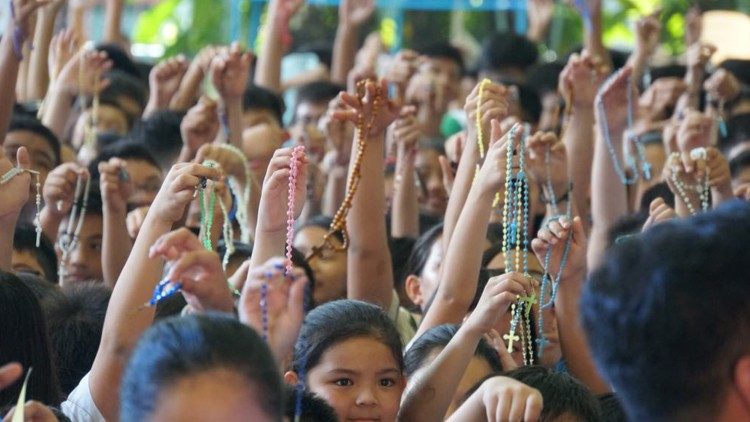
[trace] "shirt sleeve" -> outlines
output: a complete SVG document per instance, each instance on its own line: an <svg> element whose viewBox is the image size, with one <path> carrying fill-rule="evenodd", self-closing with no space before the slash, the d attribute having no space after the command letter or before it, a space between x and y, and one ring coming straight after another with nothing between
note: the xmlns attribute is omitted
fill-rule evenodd
<svg viewBox="0 0 750 422"><path fill-rule="evenodd" d="M61 409L64 415L74 422L107 422L100 411L96 406L90 391L88 372L83 378L75 389L71 392L66 401L62 402Z"/></svg>

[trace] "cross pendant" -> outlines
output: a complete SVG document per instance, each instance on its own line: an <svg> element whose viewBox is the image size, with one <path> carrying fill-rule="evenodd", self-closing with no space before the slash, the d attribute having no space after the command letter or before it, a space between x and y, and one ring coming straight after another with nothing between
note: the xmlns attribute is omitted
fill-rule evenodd
<svg viewBox="0 0 750 422"><path fill-rule="evenodd" d="M515 329L511 328L508 334L503 335L503 339L508 341L508 345L507 349L508 353L512 353L513 351L513 343L520 340L520 337L515 334Z"/></svg>

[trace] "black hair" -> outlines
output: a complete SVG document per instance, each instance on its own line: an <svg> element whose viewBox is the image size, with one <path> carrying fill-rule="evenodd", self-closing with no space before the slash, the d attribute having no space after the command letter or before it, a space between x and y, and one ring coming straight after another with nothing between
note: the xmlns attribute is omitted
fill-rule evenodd
<svg viewBox="0 0 750 422"><path fill-rule="evenodd" d="M608 245L613 245L617 243L619 239L623 239L632 235L636 235L640 233L648 217L648 213L639 212L637 213L625 215L618 219L610 228L608 234Z"/></svg>
<svg viewBox="0 0 750 422"><path fill-rule="evenodd" d="M601 420L609 422L627 422L627 417L620 401L617 395L613 393L598 396L598 399L601 411Z"/></svg>
<svg viewBox="0 0 750 422"><path fill-rule="evenodd" d="M39 247L36 246L36 229L33 225L26 223L19 223L15 228L13 240L13 246L14 250L22 251L31 253L41 266L45 274L38 275L51 283L57 283L58 279L57 268L57 257L52 243L43 232L40 239Z"/></svg>
<svg viewBox="0 0 750 422"><path fill-rule="evenodd" d="M405 278L408 274L404 273L407 264L414 247L416 240L410 237L401 237L399 238L389 238L388 242L391 258L392 270L397 292L402 299L405 297L404 285L405 283ZM406 302L408 306L409 303L407 297Z"/></svg>
<svg viewBox="0 0 750 422"><path fill-rule="evenodd" d="M226 369L244 377L258 395L257 402L270 419L279 421L282 417L284 406L284 391L282 381L274 359L264 341L251 329L229 315L209 314L198 316L174 317L163 320L150 327L139 341L124 374L120 394L120 420L124 422L147 420L154 411L161 393L182 378L217 369Z"/></svg>
<svg viewBox="0 0 750 422"><path fill-rule="evenodd" d="M97 352L101 338L104 321L111 293L109 288L100 283L87 282L66 286L61 289L61 294L46 300L44 304L48 320L51 343L53 347L60 385L64 393L68 394L75 388L86 373L90 370Z"/></svg>
<svg viewBox="0 0 750 422"><path fill-rule="evenodd" d="M538 51L535 43L524 36L509 32L496 32L485 39L477 65L479 72L496 72L504 68L514 67L525 71L538 61Z"/></svg>
<svg viewBox="0 0 750 422"><path fill-rule="evenodd" d="M285 415L289 421L295 420L296 410L296 404L297 396L301 393L301 407L300 422L337 422L338 418L335 411L326 401L314 394L304 389L299 392L295 387L286 385L285 389L286 395L286 400Z"/></svg>
<svg viewBox="0 0 750 422"><path fill-rule="evenodd" d="M465 67L464 60L460 50L451 44L446 42L436 42L418 46L414 49L420 54L432 58L442 58L451 60L458 66L459 72L459 76L462 75Z"/></svg>
<svg viewBox="0 0 750 422"><path fill-rule="evenodd" d="M62 160L61 155L61 145L59 140L56 135L39 120L32 116L21 114L14 114L11 119L9 127L6 133L18 131L27 131L39 136L44 139L53 151L54 162L54 166L59 166Z"/></svg>
<svg viewBox="0 0 750 422"><path fill-rule="evenodd" d="M749 85L750 83L750 60L742 59L726 59L718 66L732 73L742 84Z"/></svg>
<svg viewBox="0 0 750 422"><path fill-rule="evenodd" d="M725 120L727 128L727 137L720 137L719 142L719 148L723 154L730 159L733 158L730 153L733 148L741 143L750 141L750 113L743 113L731 116Z"/></svg>
<svg viewBox="0 0 750 422"><path fill-rule="evenodd" d="M515 84L518 90L519 98L519 103L522 110L522 120L530 122L534 124L538 123L542 112L542 104L538 93L533 88L526 84Z"/></svg>
<svg viewBox="0 0 750 422"><path fill-rule="evenodd" d="M157 161L163 170L169 169L180 153L183 143L180 128L181 123L185 115L185 112L170 110L158 110L153 112L145 119L136 124L131 134L132 141L143 143Z"/></svg>
<svg viewBox="0 0 750 422"><path fill-rule="evenodd" d="M559 76L564 67L564 63L555 61L555 62L542 63L535 66L529 71L526 81L527 84L537 92L540 97L548 93L557 93Z"/></svg>
<svg viewBox="0 0 750 422"><path fill-rule="evenodd" d="M429 364L429 356L435 351L444 349L460 329L458 325L450 324L443 324L431 328L425 332L415 340L405 354L405 374L407 377L412 375L421 368ZM476 348L474 356L484 359L491 369L494 374L503 371L502 365L496 351L482 338Z"/></svg>
<svg viewBox="0 0 750 422"><path fill-rule="evenodd" d="M600 406L595 396L581 383L566 373L558 373L540 366L526 366L518 368L506 373L505 376L512 378L536 389L541 393L544 403L543 409L540 421L551 421L566 415L572 416L577 421L597 422L601 420Z"/></svg>
<svg viewBox="0 0 750 422"><path fill-rule="evenodd" d="M344 299L326 303L313 309L305 318L298 338L294 348L293 368L297 374L306 374L317 365L325 352L330 348L349 339L365 337L374 339L385 345L391 352L399 370L403 372L404 366L401 338L393 322L378 306L361 301Z"/></svg>
<svg viewBox="0 0 750 422"><path fill-rule="evenodd" d="M742 152L735 157L730 160L729 163L731 178L734 179L740 175L740 174L745 168L750 167L750 149Z"/></svg>
<svg viewBox="0 0 750 422"><path fill-rule="evenodd" d="M307 219L302 225L298 227L297 232L307 227L319 227L328 230L332 222L333 221L331 217L325 215L319 214ZM342 243L344 242L341 232L336 231L332 236L335 239Z"/></svg>
<svg viewBox="0 0 750 422"><path fill-rule="evenodd" d="M33 293L42 307L43 312L46 314L46 304L50 298L54 298L62 294L60 290L59 285L50 283L49 281L31 273L19 272L15 274Z"/></svg>
<svg viewBox="0 0 750 422"><path fill-rule="evenodd" d="M283 116L286 108L282 97L275 93L265 88L255 85L248 85L245 90L243 96L243 107L244 111L257 109L271 112L276 119L279 125L283 127Z"/></svg>
<svg viewBox="0 0 750 422"><path fill-rule="evenodd" d="M302 85L297 92L295 111L299 105L305 102L319 104L321 103L326 105L342 91L346 91L346 87L344 86L327 81L316 81Z"/></svg>
<svg viewBox="0 0 750 422"><path fill-rule="evenodd" d="M112 61L112 69L118 71L122 72L140 81L143 77L135 63L130 57L128 53L121 47L113 43L101 43L96 46L97 51L106 52L108 59Z"/></svg>
<svg viewBox="0 0 750 422"><path fill-rule="evenodd" d="M161 170L160 165L149 151L143 144L131 141L119 141L102 149L97 156L93 159L89 165L89 171L93 180L99 180L100 174L98 168L98 164L102 162L106 162L115 157L125 160L135 160L144 161Z"/></svg>
<svg viewBox="0 0 750 422"><path fill-rule="evenodd" d="M125 96L136 102L142 112L147 102L147 87L140 78L135 77L128 72L116 69L112 69L103 76L109 81L108 86L103 89L101 95L113 98L120 104L117 100L121 97ZM140 115L129 115L131 121L140 117Z"/></svg>
<svg viewBox="0 0 750 422"><path fill-rule="evenodd" d="M436 241L442 236L444 227L442 222L430 228L417 239L412 249L408 259L403 269L402 273L404 278L410 275L421 275L427 262L428 261L431 249ZM402 284L404 281L402 278Z"/></svg>
<svg viewBox="0 0 750 422"><path fill-rule="evenodd" d="M638 237L611 248L600 268L593 272L584 287L580 303L583 326L597 366L619 395L631 420L708 419L717 413L728 384L733 383L734 365L750 350L750 301L750 268L747 264L747 246L750 234L750 204L735 200L724 204L715 210L689 218L662 223Z"/></svg>
<svg viewBox="0 0 750 422"><path fill-rule="evenodd" d="M27 388L26 400L36 400L46 404L59 405L62 397L52 355L46 320L37 297L16 275L0 270L0 307L2 311L0 319L0 333L2 333L2 347L0 347L0 366L13 361L20 363L26 372L33 367ZM0 407L15 403L19 395L24 379L20 379L15 383L0 391Z"/></svg>
<svg viewBox="0 0 750 422"><path fill-rule="evenodd" d="M642 195L640 203L640 212L644 213L648 215L650 211L650 205L652 201L658 198L662 198L669 207L674 208L675 206L675 199L674 195L666 182L659 182L648 188Z"/></svg>

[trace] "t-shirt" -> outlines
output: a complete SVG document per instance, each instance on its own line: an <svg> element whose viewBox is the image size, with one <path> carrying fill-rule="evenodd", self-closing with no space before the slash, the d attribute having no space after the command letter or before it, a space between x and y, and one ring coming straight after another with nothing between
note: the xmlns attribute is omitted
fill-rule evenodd
<svg viewBox="0 0 750 422"><path fill-rule="evenodd" d="M72 422L107 422L96 406L90 391L89 380L89 373L87 373L73 391L69 395L66 401L62 402L61 409L63 414L69 418Z"/></svg>
<svg viewBox="0 0 750 422"><path fill-rule="evenodd" d="M421 319L421 315L413 313L400 305L399 296L394 289L392 296L392 301L388 313L389 318L393 321L401 337L402 343L403 345L407 345L417 332L418 326Z"/></svg>

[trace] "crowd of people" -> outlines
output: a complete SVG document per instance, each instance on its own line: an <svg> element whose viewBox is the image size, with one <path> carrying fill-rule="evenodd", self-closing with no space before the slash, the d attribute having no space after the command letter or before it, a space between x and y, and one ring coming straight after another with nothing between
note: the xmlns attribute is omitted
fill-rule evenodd
<svg viewBox="0 0 750 422"><path fill-rule="evenodd" d="M133 59L120 27L124 0L106 0L103 42L87 43L85 3L60 0L10 0L10 16L0 44L0 340L0 410L6 421L365 421L669 421L733 421L750 419L750 61L735 59L712 63L716 47L701 41L701 11L692 8L686 15L686 52L666 65L654 63L662 30L658 12L639 18L634 28L635 48L627 54L605 48L600 1L579 2L585 43L560 61L546 62L539 55L556 4L551 0L530 0L528 34L494 33L485 38L477 61L447 41L421 40L410 49L387 51L377 35L360 33L376 9L373 0L342 0L333 47L316 49L320 67L282 81L281 62L292 46L289 25L303 0L271 0L258 56L236 44L205 47L191 60L179 55L150 66ZM293 93L291 121L285 124L285 94Z"/></svg>

